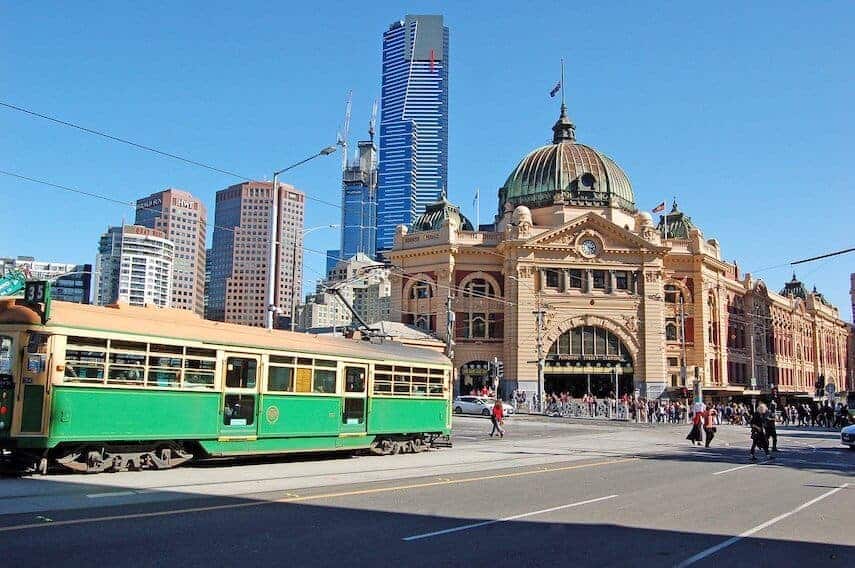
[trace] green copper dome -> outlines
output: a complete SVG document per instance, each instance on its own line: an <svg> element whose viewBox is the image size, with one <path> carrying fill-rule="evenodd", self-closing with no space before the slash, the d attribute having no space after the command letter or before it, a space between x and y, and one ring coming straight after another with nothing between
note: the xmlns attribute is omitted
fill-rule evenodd
<svg viewBox="0 0 855 568"><path fill-rule="evenodd" d="M459 230L468 231L473 231L473 227L470 221L460 212L460 208L447 200L444 195L439 200L426 206L424 213L418 217L412 225L412 232L427 231L439 231L446 219L457 226Z"/></svg>
<svg viewBox="0 0 855 568"><path fill-rule="evenodd" d="M660 216L660 221L657 228L660 234L665 234L666 238L671 239L688 239L690 231L696 227L689 216L680 211L675 198L671 211L666 215Z"/></svg>
<svg viewBox="0 0 855 568"><path fill-rule="evenodd" d="M625 173L613 160L587 145L578 143L575 138L575 126L566 115L566 107L562 106L561 115L553 128L553 143L536 149L526 155L513 171L499 192L500 213L508 203L512 206L525 205L531 207L549 206L560 200L572 206L588 206L592 207L613 206L632 212L636 211L631 183Z"/></svg>

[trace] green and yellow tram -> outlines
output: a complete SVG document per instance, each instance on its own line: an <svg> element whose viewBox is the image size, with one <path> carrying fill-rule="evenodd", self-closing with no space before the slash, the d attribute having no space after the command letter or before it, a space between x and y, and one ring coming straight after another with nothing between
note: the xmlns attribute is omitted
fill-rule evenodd
<svg viewBox="0 0 855 568"><path fill-rule="evenodd" d="M28 460L44 473L52 462L80 472L173 467L194 458L341 450L370 450L378 454L420 451L432 445L446 445L451 428L451 362L441 353L428 349L262 329L208 321L184 310L120 306L102 307L53 302L49 319L39 307L20 300L0 299L0 447Z"/></svg>

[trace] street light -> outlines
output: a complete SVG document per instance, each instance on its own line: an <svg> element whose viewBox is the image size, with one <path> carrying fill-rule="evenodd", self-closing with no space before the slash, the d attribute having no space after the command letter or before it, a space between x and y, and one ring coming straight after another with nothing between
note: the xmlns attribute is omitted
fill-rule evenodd
<svg viewBox="0 0 855 568"><path fill-rule="evenodd" d="M297 228L295 227L292 241L292 272L291 279L292 285L291 312L290 331L295 331L295 326L297 301L301 296L303 290L297 290L296 285L297 249ZM339 228L339 224L328 224L302 229L302 236L304 237L308 234L317 230L328 228Z"/></svg>
<svg viewBox="0 0 855 568"><path fill-rule="evenodd" d="M273 329L274 315L276 308L276 281L278 274L278 246L280 246L278 229L279 215L279 204L278 179L279 175L293 169L318 157L330 155L336 151L337 145L332 145L324 148L315 154L278 171L274 171L273 178L269 257L267 287L267 298L266 329ZM293 305L292 307L292 328L293 324ZM292 279L292 291L295 284Z"/></svg>

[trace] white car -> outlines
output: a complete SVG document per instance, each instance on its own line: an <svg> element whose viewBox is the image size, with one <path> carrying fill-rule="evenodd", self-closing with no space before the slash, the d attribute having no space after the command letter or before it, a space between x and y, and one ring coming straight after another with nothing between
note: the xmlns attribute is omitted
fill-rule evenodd
<svg viewBox="0 0 855 568"><path fill-rule="evenodd" d="M452 407L455 414L473 414L485 416L490 416L492 413L492 409L495 403L495 399L482 396L470 396L459 396L454 399ZM507 416L514 414L514 407L508 404L503 402L503 407L504 415Z"/></svg>
<svg viewBox="0 0 855 568"><path fill-rule="evenodd" d="M855 425L849 425L851 426L844 427L841 431L841 444L848 445L850 450L855 450Z"/></svg>

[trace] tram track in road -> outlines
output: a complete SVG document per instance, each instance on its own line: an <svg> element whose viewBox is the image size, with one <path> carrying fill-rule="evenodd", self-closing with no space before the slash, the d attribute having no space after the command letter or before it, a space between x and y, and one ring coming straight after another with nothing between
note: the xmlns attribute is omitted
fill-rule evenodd
<svg viewBox="0 0 855 568"><path fill-rule="evenodd" d="M308 492L277 491L274 498L263 498L271 492L253 493L223 497L210 496L201 498L211 503L188 507L158 509L151 503L137 505L142 510L135 512L111 514L98 514L102 509L85 509L86 514L80 515L81 510L58 511L40 515L24 514L8 515L9 519L0 526L0 534L13 532L87 524L151 518L241 509L279 504L300 503L417 490L443 486L450 486L565 472L635 462L638 458L630 457L564 465L538 467L480 475L434 476L410 483L377 485L385 482L369 483L367 487L337 491L322 491L322 487ZM111 510L115 508L108 506L103 508ZM68 513L71 518L63 518ZM221 502L239 500L238 502Z"/></svg>

